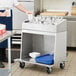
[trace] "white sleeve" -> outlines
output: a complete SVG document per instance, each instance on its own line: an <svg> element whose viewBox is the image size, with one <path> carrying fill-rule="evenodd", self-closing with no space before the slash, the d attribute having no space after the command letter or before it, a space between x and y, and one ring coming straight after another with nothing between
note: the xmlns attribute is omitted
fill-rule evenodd
<svg viewBox="0 0 76 76"><path fill-rule="evenodd" d="M16 6L20 4L18 1L18 0L13 0L14 4L13 2L14 6Z"/></svg>

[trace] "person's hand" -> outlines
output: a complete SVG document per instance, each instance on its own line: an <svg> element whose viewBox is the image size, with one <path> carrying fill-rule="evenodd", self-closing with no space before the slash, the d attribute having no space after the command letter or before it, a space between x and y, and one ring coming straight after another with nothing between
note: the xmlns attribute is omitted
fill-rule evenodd
<svg viewBox="0 0 76 76"><path fill-rule="evenodd" d="M6 11L2 12L0 12L0 16L8 16L8 12Z"/></svg>
<svg viewBox="0 0 76 76"><path fill-rule="evenodd" d="M3 13L5 16L8 16L9 13L6 11Z"/></svg>
<svg viewBox="0 0 76 76"><path fill-rule="evenodd" d="M28 11L26 11L26 14L34 14L32 12Z"/></svg>

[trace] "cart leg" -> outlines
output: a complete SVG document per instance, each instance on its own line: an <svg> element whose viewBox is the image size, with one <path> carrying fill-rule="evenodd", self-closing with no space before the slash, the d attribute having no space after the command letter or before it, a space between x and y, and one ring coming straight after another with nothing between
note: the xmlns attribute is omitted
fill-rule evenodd
<svg viewBox="0 0 76 76"><path fill-rule="evenodd" d="M9 76L11 76L11 43L10 45L11 41L9 36L8 41L8 64L9 72Z"/></svg>

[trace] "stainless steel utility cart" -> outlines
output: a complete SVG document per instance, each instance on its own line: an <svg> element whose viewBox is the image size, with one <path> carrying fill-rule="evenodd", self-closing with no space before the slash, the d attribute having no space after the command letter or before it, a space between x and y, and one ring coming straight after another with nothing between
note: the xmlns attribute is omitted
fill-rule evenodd
<svg viewBox="0 0 76 76"><path fill-rule="evenodd" d="M25 67L25 63L28 63L35 64L47 67L47 72L50 73L51 73L52 68L55 64L59 64L61 69L64 69L65 65L66 57L66 44L67 40L66 42L67 38L67 21L64 19L60 19L59 21L52 23L47 23L49 24L45 23L41 22L43 23L35 23L35 20L34 22L24 21L22 25L22 39L21 48L20 55L20 59L17 59L15 60L20 62L20 68L24 68ZM54 63L53 65L49 65L38 63L34 60L33 60L29 57L29 53L33 51L38 52L39 52L43 55L44 54L48 54L49 52L49 54L53 53L54 55ZM49 18L51 18L50 16ZM54 18L53 16L52 18Z"/></svg>

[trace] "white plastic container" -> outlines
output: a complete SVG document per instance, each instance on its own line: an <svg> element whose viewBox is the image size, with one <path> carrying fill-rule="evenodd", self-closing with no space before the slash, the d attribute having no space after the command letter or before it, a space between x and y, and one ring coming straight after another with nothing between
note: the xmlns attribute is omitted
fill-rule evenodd
<svg viewBox="0 0 76 76"><path fill-rule="evenodd" d="M33 19L33 15L32 14L28 14L28 17L29 21Z"/></svg>
<svg viewBox="0 0 76 76"><path fill-rule="evenodd" d="M35 57L40 56L40 53L38 52L32 52L28 54L30 55L29 56L32 58L37 58Z"/></svg>

